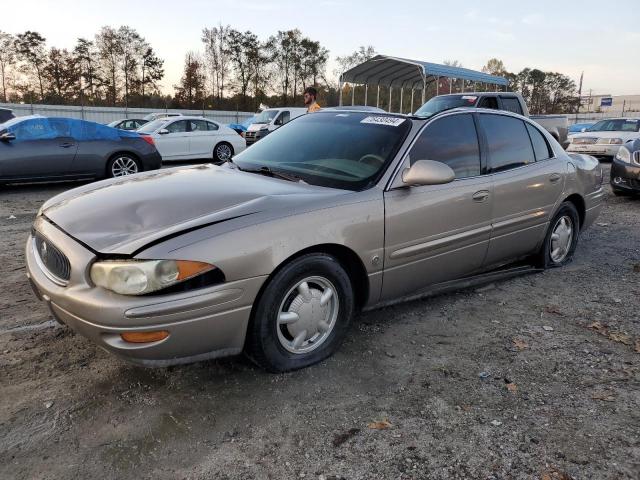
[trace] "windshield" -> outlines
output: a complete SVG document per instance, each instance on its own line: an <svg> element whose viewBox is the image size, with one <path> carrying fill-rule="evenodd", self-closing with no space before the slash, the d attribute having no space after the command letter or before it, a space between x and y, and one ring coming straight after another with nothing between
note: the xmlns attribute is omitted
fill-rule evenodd
<svg viewBox="0 0 640 480"><path fill-rule="evenodd" d="M271 122L276 116L278 112L277 110L266 110L257 115L252 123L257 124L266 124Z"/></svg>
<svg viewBox="0 0 640 480"><path fill-rule="evenodd" d="M445 110L462 107L472 107L477 99L477 96L469 95L448 95L442 96L434 97L428 101L416 111L415 116L421 116L428 117Z"/></svg>
<svg viewBox="0 0 640 480"><path fill-rule="evenodd" d="M378 114L330 112L321 112L301 116L275 131L235 157L232 161L244 170L255 170L266 167L274 171L296 176L308 183L321 186L351 190L360 190L370 187L379 177L393 158L411 127L411 120L402 117Z"/></svg>
<svg viewBox="0 0 640 480"><path fill-rule="evenodd" d="M636 119L612 119L608 120L603 120L598 122L586 130L589 131L617 131L638 132L640 127L640 121Z"/></svg>
<svg viewBox="0 0 640 480"><path fill-rule="evenodd" d="M137 132L142 133L152 133L166 123L167 123L168 119L164 118L163 119L159 119L151 121L152 122L147 123L138 129Z"/></svg>

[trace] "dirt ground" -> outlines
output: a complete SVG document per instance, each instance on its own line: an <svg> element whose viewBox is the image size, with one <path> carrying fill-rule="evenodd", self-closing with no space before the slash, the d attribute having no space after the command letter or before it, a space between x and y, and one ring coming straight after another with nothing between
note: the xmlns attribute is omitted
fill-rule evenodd
<svg viewBox="0 0 640 480"><path fill-rule="evenodd" d="M355 323L341 350L332 358L312 368L281 375L267 374L240 357L165 369L146 369L125 364L54 321L46 308L32 294L24 274L23 246L32 220L43 200L74 185L5 187L0 193L1 278L0 289L0 479L146 479L402 479L640 479L640 199L609 197L597 224L582 234L574 262L566 267L362 314Z"/></svg>

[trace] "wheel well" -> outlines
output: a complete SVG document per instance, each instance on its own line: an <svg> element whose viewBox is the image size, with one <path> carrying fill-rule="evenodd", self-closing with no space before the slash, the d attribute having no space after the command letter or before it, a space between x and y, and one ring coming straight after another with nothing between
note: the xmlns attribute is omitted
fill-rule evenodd
<svg viewBox="0 0 640 480"><path fill-rule="evenodd" d="M580 227L584 224L586 213L586 208L584 200L579 194L573 194L569 196L563 201L567 201L573 203L576 208L578 212L579 217Z"/></svg>
<svg viewBox="0 0 640 480"><path fill-rule="evenodd" d="M264 283L257 297L260 298L263 290L274 275L287 264L299 257L311 253L324 253L333 256L341 265L350 278L354 292L356 309L359 309L363 307L369 296L369 283L366 270L361 260L355 252L349 248L345 246L337 244L319 244L297 252L280 263Z"/></svg>
<svg viewBox="0 0 640 480"><path fill-rule="evenodd" d="M118 151L109 156L109 158L107 161L105 168L105 175L109 178L109 174L108 170L109 164L113 159L119 155L127 155L131 157L138 162L139 171L142 172L144 168L141 161L140 160L139 156L129 151Z"/></svg>

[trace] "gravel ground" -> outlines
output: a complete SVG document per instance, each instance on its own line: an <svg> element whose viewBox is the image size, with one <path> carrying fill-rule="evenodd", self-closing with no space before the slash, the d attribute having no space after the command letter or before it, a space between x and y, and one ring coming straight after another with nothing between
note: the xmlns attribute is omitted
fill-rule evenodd
<svg viewBox="0 0 640 480"><path fill-rule="evenodd" d="M300 479L639 479L640 470L640 199L609 197L597 224L582 234L574 262L567 267L516 278L478 288L361 314L340 351L322 364L290 374L267 374L240 357L164 369L144 369L123 363L66 328L55 324L47 309L32 295L24 274L23 246L36 210L45 199L74 185L5 187L0 196L1 271L0 312L0 479L152 478L157 479Z"/></svg>

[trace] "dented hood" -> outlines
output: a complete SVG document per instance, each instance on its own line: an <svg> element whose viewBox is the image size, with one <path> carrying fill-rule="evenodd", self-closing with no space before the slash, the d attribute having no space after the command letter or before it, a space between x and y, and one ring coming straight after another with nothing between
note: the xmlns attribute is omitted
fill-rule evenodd
<svg viewBox="0 0 640 480"><path fill-rule="evenodd" d="M204 165L195 167L167 169L99 182L68 191L49 200L43 206L40 213L72 237L99 253L131 255L148 245L190 230L253 216L257 221L267 213L272 217L274 208L281 209L286 216L299 207L316 202L319 198L338 195L347 192L282 180L240 171L232 168Z"/></svg>

